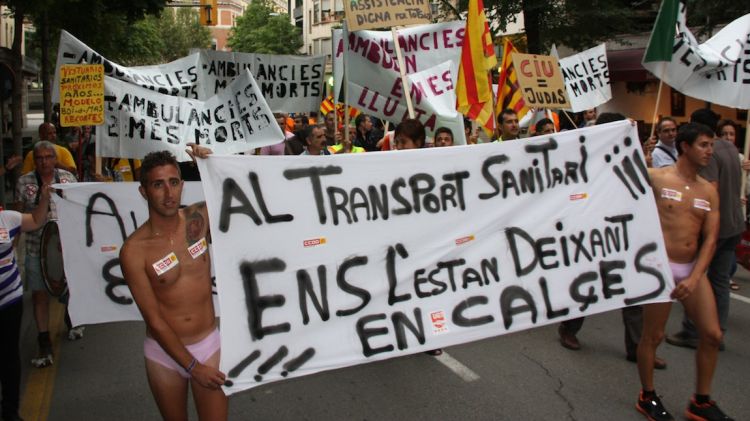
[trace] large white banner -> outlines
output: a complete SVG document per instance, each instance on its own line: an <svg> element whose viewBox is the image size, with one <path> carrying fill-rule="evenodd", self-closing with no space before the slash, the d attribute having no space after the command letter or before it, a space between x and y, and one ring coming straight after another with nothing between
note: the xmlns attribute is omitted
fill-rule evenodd
<svg viewBox="0 0 750 421"><path fill-rule="evenodd" d="M229 394L277 380L444 347L637 304L668 300L673 286L656 209L635 127L625 121L514 142L382 153L308 157L212 156L199 162L208 207L215 252L213 258L221 306L222 370L229 375L225 391Z"/></svg>
<svg viewBox="0 0 750 421"><path fill-rule="evenodd" d="M217 94L246 69L250 70L258 84L261 92L273 112L303 112L318 111L325 92L325 71L326 55L311 56L303 56L259 54L227 52L210 50L199 50L203 71L198 75L209 96Z"/></svg>
<svg viewBox="0 0 750 421"><path fill-rule="evenodd" d="M138 227L148 219L147 203L138 190L139 183L126 182L122 183L71 183L54 186L63 190L64 198L52 194L57 211L66 275L70 291L69 312L74 325L136 320L142 320L140 313L123 278L119 263L119 253L124 240ZM203 193L199 182L186 182L183 190L182 203L188 205L203 200Z"/></svg>
<svg viewBox="0 0 750 421"><path fill-rule="evenodd" d="M610 100L612 97L608 64L606 52L606 44L602 43L598 46L559 60L560 67L573 112L579 112L596 107Z"/></svg>
<svg viewBox="0 0 750 421"><path fill-rule="evenodd" d="M349 33L349 51L344 55L343 30L334 30L333 35L334 61L335 98L339 98L339 94L343 79L344 59L348 68L347 73L349 80L347 96L351 106L358 108L364 112L396 123L402 120L406 114L406 103L393 41L393 34L389 31L358 31ZM462 21L452 21L402 29L397 32L404 59L405 73L409 75L429 70L434 77L434 81L442 86L439 90L453 89L454 81L457 74L466 23ZM431 106L432 100L424 101L426 86L411 86L411 94L417 118L424 123L430 134L439 126L433 126L442 106ZM438 67L447 62L449 66L449 72L438 73ZM446 85L446 74L452 84ZM451 116L442 116L445 120Z"/></svg>
<svg viewBox="0 0 750 421"><path fill-rule="evenodd" d="M680 2L672 59L668 62L653 62L643 63L643 66L660 79L677 90L686 95L725 106L743 109L750 109L750 14L740 17L722 29L705 43L699 44L686 24L686 3Z"/></svg>
<svg viewBox="0 0 750 421"><path fill-rule="evenodd" d="M103 64L106 75L159 93L199 100L206 100L221 92L236 78L244 74L245 69L249 69L260 86L261 91L273 112L301 112L318 111L324 92L325 56L298 56L224 52L209 50L196 50L189 55L169 63L151 66L126 67L110 61L63 29L60 38L53 89L53 101L57 103L59 96L58 87L60 66L64 64L97 63Z"/></svg>
<svg viewBox="0 0 750 421"><path fill-rule="evenodd" d="M191 160L185 151L187 143L196 143L210 148L217 153L234 153L250 151L256 148L281 142L284 137L250 72L246 70L224 90L205 101L161 94L109 77L105 77L105 123L97 132L97 155L106 157L141 158L151 151L169 150L181 161Z"/></svg>

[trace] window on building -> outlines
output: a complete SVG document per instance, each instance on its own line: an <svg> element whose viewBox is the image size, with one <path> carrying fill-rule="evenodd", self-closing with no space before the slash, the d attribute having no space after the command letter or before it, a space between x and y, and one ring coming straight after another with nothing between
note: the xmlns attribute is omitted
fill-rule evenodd
<svg viewBox="0 0 750 421"><path fill-rule="evenodd" d="M317 1L315 1L313 7L313 15L314 17L312 22L316 24L320 22L320 3Z"/></svg>

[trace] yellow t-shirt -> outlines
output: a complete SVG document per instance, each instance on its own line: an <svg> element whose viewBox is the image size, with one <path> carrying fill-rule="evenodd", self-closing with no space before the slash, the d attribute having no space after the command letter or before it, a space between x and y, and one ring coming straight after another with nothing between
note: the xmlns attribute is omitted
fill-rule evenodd
<svg viewBox="0 0 750 421"><path fill-rule="evenodd" d="M58 167L62 167L66 169L76 169L76 164L72 155L68 149L59 145L53 144L57 155L57 159ZM33 157L33 150L28 152L24 159L21 173L24 174L35 170L35 163Z"/></svg>
<svg viewBox="0 0 750 421"><path fill-rule="evenodd" d="M342 153L343 148L343 144L334 144L336 145L329 146L328 149L332 154L335 154ZM350 153L361 153L366 152L364 148L352 145L352 148Z"/></svg>
<svg viewBox="0 0 750 421"><path fill-rule="evenodd" d="M128 159L123 158L116 161L113 166L113 169L117 171L122 175L123 181L135 181L135 172L141 165L141 161L136 159L133 160L133 166L136 168L132 168Z"/></svg>

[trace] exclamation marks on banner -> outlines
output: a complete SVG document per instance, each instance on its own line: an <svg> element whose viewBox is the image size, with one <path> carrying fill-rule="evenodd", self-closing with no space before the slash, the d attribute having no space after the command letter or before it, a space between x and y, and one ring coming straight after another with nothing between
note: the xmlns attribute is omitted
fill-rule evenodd
<svg viewBox="0 0 750 421"><path fill-rule="evenodd" d="M267 374L270 370L284 359L289 353L287 346L281 346L275 353L261 364L260 364L254 377L255 381L260 382L263 380L263 375ZM286 362L283 366L284 371L280 372L281 376L285 377L299 368L312 358L315 354L315 349L309 347L299 355ZM260 357L261 353L259 350L255 350L246 357L238 364L228 372L228 378L236 378L251 364ZM233 386L233 382L229 379L225 381L225 386L229 387Z"/></svg>
<svg viewBox="0 0 750 421"><path fill-rule="evenodd" d="M649 182L640 180L642 175L643 180L648 180L648 173L645 164L636 150L634 150L632 157L624 156L619 167L615 164L612 168L614 173L626 187L634 199L638 200L640 196L637 194L645 195L647 191L646 187ZM633 140L629 137L624 138L624 146L630 147ZM620 147L616 144L613 148L613 155L616 156L620 153ZM614 157L607 153L604 158L607 163L610 163Z"/></svg>

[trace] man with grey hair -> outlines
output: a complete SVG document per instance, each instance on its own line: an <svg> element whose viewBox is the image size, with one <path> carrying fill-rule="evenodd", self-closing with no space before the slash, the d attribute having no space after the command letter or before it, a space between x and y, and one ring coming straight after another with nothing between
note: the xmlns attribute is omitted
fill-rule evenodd
<svg viewBox="0 0 750 421"><path fill-rule="evenodd" d="M49 333L49 296L42 278L40 253L41 249L41 229L26 234L25 255L25 275L27 286L32 292L32 300L38 333L39 352L37 358L32 359L32 363L36 368L47 367L53 363L51 339ZM40 186L56 183L68 183L77 181L75 176L68 171L56 168L57 158L54 144L48 141L39 141L34 145L33 154L35 170L22 175L18 180L16 187L16 210L26 213L31 212L38 206L41 192ZM48 220L56 220L56 211L54 203L50 201L48 213ZM69 330L69 339L79 339L82 335L82 328ZM66 313L66 321L69 320Z"/></svg>

